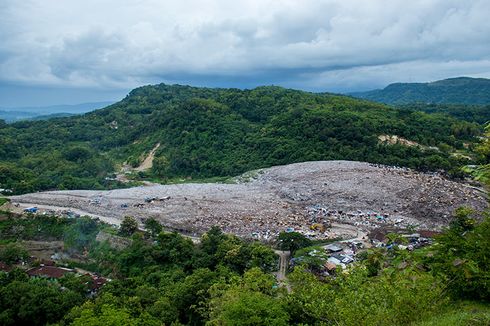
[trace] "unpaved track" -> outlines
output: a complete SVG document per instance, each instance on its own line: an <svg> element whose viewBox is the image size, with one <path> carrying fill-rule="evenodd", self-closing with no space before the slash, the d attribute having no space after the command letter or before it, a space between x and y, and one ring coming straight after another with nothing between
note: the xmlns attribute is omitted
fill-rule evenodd
<svg viewBox="0 0 490 326"><path fill-rule="evenodd" d="M13 203L35 206L45 205L71 208L109 219L121 220L125 216L133 216L139 219L154 217L158 219L168 228L199 234L213 225L220 225L224 231L247 237L253 233L264 240L289 227L307 232L312 222L308 207L316 206L344 212L376 212L389 215L386 223L392 223L396 219L403 219L403 223L420 225L420 228L438 229L447 224L454 209L463 205L483 210L487 205L485 194L461 184L449 181L437 176L426 175L407 170L374 166L366 163L345 161L319 161L279 166L258 171L250 181L236 184L202 184L156 185L106 191L52 191L11 197ZM378 226L378 221L358 222L355 217L345 217L333 218L334 226L327 236L350 238L357 236L356 227L365 230ZM145 203L145 197L171 198Z"/></svg>
<svg viewBox="0 0 490 326"><path fill-rule="evenodd" d="M279 257L279 269L277 273L277 280L280 281L284 281L286 278L286 273L287 271L290 254L290 253L291 252L287 251L274 250L274 251Z"/></svg>
<svg viewBox="0 0 490 326"><path fill-rule="evenodd" d="M157 150L160 146L160 143L158 143L150 152L146 158L143 161L140 166L135 169L137 171L145 171L151 168L152 168L153 164L154 157Z"/></svg>
<svg viewBox="0 0 490 326"><path fill-rule="evenodd" d="M36 207L41 210L46 211L65 212L69 211L73 213L78 214L82 216L88 216L95 219L99 219L103 222L114 225L119 226L123 220L117 218L104 216L99 215L91 213L90 212L78 209L74 209L73 207L66 207L54 205L37 205L36 203ZM19 203L19 208L22 209L33 206L29 203Z"/></svg>
<svg viewBox="0 0 490 326"><path fill-rule="evenodd" d="M279 257L279 269L277 273L274 274L276 274L276 278L280 286L285 286L288 292L290 293L291 291L291 287L288 282L287 279L286 275L289 263L290 253L290 251L286 251L274 250L274 251Z"/></svg>

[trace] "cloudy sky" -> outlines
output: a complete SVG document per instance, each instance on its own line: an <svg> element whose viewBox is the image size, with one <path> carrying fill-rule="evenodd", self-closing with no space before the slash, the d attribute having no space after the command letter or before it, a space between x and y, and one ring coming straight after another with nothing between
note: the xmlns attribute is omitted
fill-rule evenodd
<svg viewBox="0 0 490 326"><path fill-rule="evenodd" d="M136 86L159 82L211 86L248 88L260 85L277 85L315 91L347 92L383 87L392 82L428 81L457 76L490 77L490 0L452 0L250 0L246 1L214 0L0 0L0 106L67 104L119 99Z"/></svg>

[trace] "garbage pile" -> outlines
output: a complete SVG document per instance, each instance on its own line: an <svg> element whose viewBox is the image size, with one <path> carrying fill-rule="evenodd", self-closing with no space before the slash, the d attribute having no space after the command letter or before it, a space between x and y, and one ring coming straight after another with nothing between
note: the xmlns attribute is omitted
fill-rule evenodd
<svg viewBox="0 0 490 326"><path fill-rule="evenodd" d="M379 212L372 210L362 210L346 211L333 208L323 204L316 204L305 208L309 217L309 222L313 225L318 223L323 224L327 229L334 222L348 224L359 227L370 229L388 225L395 226L402 228L406 228L412 226L418 226L420 222L401 215L386 212L386 211Z"/></svg>
<svg viewBox="0 0 490 326"><path fill-rule="evenodd" d="M371 239L370 241L373 247L380 248L393 249L406 250L410 251L430 245L433 243L433 238L421 236L421 233L414 233L410 234L401 234L399 238L404 240L396 240L388 244L388 240L386 237L382 240L375 239Z"/></svg>
<svg viewBox="0 0 490 326"><path fill-rule="evenodd" d="M292 229L314 239L345 238L355 237L360 230L370 230L382 227L408 228L412 226L430 230L438 230L447 225L455 208L465 205L481 211L488 206L484 193L479 189L445 179L442 175L417 173L409 169L345 161L325 161L292 164L264 169L236 184L202 184L192 183L169 185L154 185L106 191L91 191L83 190L43 192L10 197L13 205L21 202L26 207L48 207L54 211L67 210L86 213L105 219L120 221L126 216L132 216L140 221L153 216L169 229L184 230L192 234L201 234L213 226L219 226L226 232L267 241L283 230Z"/></svg>

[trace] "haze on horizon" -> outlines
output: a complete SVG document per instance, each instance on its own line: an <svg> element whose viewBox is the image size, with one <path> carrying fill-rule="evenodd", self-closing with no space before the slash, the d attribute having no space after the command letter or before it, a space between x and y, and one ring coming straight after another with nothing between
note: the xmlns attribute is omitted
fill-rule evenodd
<svg viewBox="0 0 490 326"><path fill-rule="evenodd" d="M430 81L459 76L490 77L490 3L486 1L427 0L405 1L306 0L302 1L235 1L213 0L204 1L108 0L104 1L4 0L0 3L0 107L36 106L117 100L125 96L130 89L145 84L165 82L200 86L249 88L261 85L276 85L314 91L350 92L383 87L392 82Z"/></svg>

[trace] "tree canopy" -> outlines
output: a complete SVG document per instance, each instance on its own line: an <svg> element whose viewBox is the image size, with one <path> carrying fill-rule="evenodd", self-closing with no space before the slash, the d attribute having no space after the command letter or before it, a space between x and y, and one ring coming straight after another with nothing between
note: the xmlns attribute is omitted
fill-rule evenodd
<svg viewBox="0 0 490 326"><path fill-rule="evenodd" d="M152 169L138 175L162 181L185 177L202 178L234 176L250 170L284 164L315 160L355 160L403 166L424 170L442 169L457 175L460 167L468 163L468 155L452 155L456 152L467 152L468 145L475 142L481 131L479 123L465 121L446 115L391 108L384 105L327 93L311 93L275 87L260 87L250 90L198 88L186 86L160 84L137 88L121 101L106 108L78 116L40 121L25 121L3 125L0 129L0 188L11 189L16 194L49 189L99 189L129 186L116 180L114 175L123 163L137 167L157 144L162 144L156 151ZM401 144L387 145L379 142L379 135L396 135L421 145L412 147Z"/></svg>

